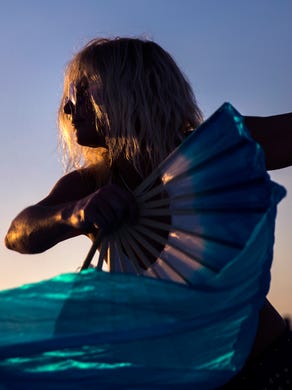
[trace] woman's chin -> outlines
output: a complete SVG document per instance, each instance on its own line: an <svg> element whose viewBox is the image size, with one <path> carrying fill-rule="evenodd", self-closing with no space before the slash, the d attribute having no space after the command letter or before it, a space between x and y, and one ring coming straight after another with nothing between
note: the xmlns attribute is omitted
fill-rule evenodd
<svg viewBox="0 0 292 390"><path fill-rule="evenodd" d="M78 135L77 131L76 133L76 142L81 146L83 146L91 148L106 148L106 146L103 140L86 138L81 135Z"/></svg>

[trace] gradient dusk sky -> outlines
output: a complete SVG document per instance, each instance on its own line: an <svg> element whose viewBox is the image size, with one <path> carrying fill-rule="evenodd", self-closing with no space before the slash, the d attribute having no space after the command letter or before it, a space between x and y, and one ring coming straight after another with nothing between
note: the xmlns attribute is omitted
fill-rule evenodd
<svg viewBox="0 0 292 390"><path fill-rule="evenodd" d="M1 7L0 20L1 69L0 73L1 149L0 232L1 236L0 251L1 261L0 290L49 277L62 273L74 271L82 262L91 244L85 237L72 239L58 245L45 253L36 255L23 255L7 250L2 243L11 220L20 210L44 197L63 172L57 148L57 136L56 115L61 94L64 67L73 54L90 39L97 36L146 36L158 42L173 56L192 84L199 104L207 118L224 102L229 100L242 114L257 115L271 115L292 111L292 0L130 0L53 0L49 1L33 0L0 0ZM274 263L272 270L272 285L269 297L282 314L292 315L292 238L292 167L270 173L272 178L287 188L289 195L280 203L277 224Z"/></svg>

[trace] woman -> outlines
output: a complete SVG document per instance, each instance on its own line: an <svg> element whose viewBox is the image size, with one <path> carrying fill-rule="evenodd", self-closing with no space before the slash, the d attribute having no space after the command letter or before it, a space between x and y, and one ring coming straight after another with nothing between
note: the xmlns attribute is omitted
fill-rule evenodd
<svg viewBox="0 0 292 390"><path fill-rule="evenodd" d="M111 231L127 218L136 219L136 211L131 192L188 134L202 123L203 117L190 86L168 53L153 42L136 39L118 38L114 39L96 39L90 42L72 59L66 70L63 95L59 111L60 138L68 168L71 172L60 179L46 198L22 211L11 224L5 242L7 247L22 253L39 253L66 239L83 234L94 240L99 230ZM267 118L245 117L246 123L256 141L260 143L265 151L267 169L276 169L292 164L292 114ZM249 359L253 363L274 343L281 337L286 337L286 327L282 318L267 301L261 312L257 335ZM238 382L234 388L240 388Z"/></svg>
<svg viewBox="0 0 292 390"><path fill-rule="evenodd" d="M96 233L96 226L103 226L122 218L126 208L132 200L128 193L119 191L119 187L101 187L109 183L114 183L127 188L132 189L179 144L189 130L197 127L202 121L202 115L196 104L191 88L169 55L154 43L128 39L107 40L103 39L90 42L68 65L65 77L64 91L59 110L59 122L61 133L61 143L64 148L68 169L82 167L61 178L47 197L36 205L25 210L13 222L6 238L6 246L22 253L34 253L44 251L60 241L84 233L90 237ZM121 209L116 205L120 198L125 199L125 206ZM108 204L108 191L112 193Z"/></svg>

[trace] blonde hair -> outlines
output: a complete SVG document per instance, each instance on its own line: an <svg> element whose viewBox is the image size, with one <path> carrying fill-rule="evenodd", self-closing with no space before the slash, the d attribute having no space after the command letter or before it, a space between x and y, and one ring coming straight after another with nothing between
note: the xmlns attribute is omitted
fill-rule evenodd
<svg viewBox="0 0 292 390"><path fill-rule="evenodd" d="M92 39L84 48L75 55L66 68L63 94L60 105L58 118L60 134L60 142L67 169L94 164L105 156L110 165L120 157L130 160L136 170L143 175L158 165L179 143L184 137L184 132L197 127L203 120L201 111L198 107L190 85L170 55L154 42L146 40L133 38L121 38L107 39ZM90 93L90 101L96 116L96 131L103 133L106 141L107 151L105 155L105 149L83 147L77 144L69 116L64 113L64 106L68 98L71 84L76 85L85 79L88 84L97 86L102 96L102 104L94 92Z"/></svg>

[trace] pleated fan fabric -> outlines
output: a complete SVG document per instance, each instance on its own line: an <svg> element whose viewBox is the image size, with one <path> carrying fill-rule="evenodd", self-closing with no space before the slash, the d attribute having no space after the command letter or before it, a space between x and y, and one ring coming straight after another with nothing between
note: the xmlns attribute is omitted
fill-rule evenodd
<svg viewBox="0 0 292 390"><path fill-rule="evenodd" d="M126 228L138 229L140 235L129 233L143 247L147 238L147 226L151 228L154 215L165 209L171 213L171 225L166 244L157 261L146 270L138 270L132 263L130 254L126 250L131 243L122 248L124 267L117 266L121 263L119 247L113 243L112 273L91 269L78 273L60 275L52 279L0 292L0 389L200 389L213 389L225 383L241 369L250 351L256 332L259 312L269 289L277 203L285 196L285 188L271 181L265 169L263 153L244 127L240 114L229 104L225 104L170 156L159 168L159 176L169 200L166 206L154 203L148 196L153 178L139 187L135 193L142 211L142 231L140 226ZM126 236L123 232L117 241Z"/></svg>

